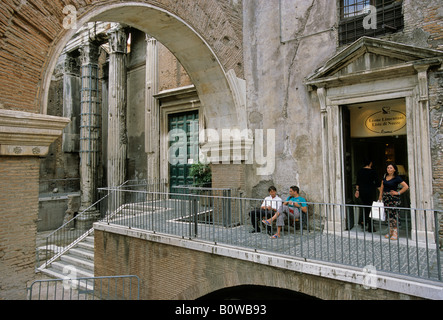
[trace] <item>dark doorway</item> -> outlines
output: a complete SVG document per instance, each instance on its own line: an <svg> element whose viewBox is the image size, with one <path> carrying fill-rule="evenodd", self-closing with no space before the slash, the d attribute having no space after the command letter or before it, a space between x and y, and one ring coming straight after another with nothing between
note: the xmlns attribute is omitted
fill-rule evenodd
<svg viewBox="0 0 443 320"><path fill-rule="evenodd" d="M392 133L385 129L371 131L367 127L368 123L368 119L377 120L381 120L395 118L400 118L406 124L404 100L398 99L397 100L383 101L372 103L365 103L353 105L343 106L342 111L344 175L345 179L345 195L346 203L351 204L359 204L359 202L355 197L355 187L357 172L362 167L365 159L371 159L373 163L373 167L376 171L380 183L386 171L387 164L394 163L399 167L399 173L405 181L409 184L408 177L408 152L406 128L400 126L391 131ZM409 191L402 196L401 203L401 207L410 207ZM384 109L395 111L395 117L388 114L383 115ZM360 129L366 130L367 134L356 134ZM356 125L364 128L355 129ZM379 195L378 192L374 200L377 200ZM401 215L401 219L405 219L405 215ZM353 221L349 221L352 229Z"/></svg>
<svg viewBox="0 0 443 320"><path fill-rule="evenodd" d="M201 297L196 300L319 300L318 298L294 291L280 288L263 286L253 285L242 285L240 286L230 287L221 289Z"/></svg>

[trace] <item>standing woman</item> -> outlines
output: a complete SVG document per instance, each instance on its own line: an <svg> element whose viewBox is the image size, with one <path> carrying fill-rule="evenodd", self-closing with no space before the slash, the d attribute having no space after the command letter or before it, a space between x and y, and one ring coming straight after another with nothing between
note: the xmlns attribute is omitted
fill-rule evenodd
<svg viewBox="0 0 443 320"><path fill-rule="evenodd" d="M384 206L389 218L389 233L384 237L393 240L398 240L398 214L399 210L391 207L399 207L401 203L400 199L400 195L408 190L408 186L406 182L398 175L398 167L392 163L387 165L387 172L384 177L381 184L379 200L383 200ZM403 186L401 190L397 191L399 185ZM390 207L392 208L385 208Z"/></svg>

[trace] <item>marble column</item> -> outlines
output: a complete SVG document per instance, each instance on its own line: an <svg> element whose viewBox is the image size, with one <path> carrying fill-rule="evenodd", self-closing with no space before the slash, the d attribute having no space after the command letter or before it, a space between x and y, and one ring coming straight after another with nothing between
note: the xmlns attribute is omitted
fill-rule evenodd
<svg viewBox="0 0 443 320"><path fill-rule="evenodd" d="M147 44L146 51L146 108L145 139L146 143L145 148L147 155L147 174L148 180L154 181L158 181L160 177L160 165L159 161L160 157L160 144L159 113L160 113L158 100L155 97L159 90L158 65L158 47L156 39L146 34L146 40Z"/></svg>
<svg viewBox="0 0 443 320"><path fill-rule="evenodd" d="M117 187L124 183L126 178L126 165L128 140L127 136L126 119L127 100L126 93L127 80L126 63L126 56L127 36L123 27L119 26L108 31L110 48L109 57L109 72L108 85L109 89L108 102L108 133L107 156L107 179L109 187ZM113 205L109 208L112 210L118 208L121 204L122 197L118 196L114 198Z"/></svg>
<svg viewBox="0 0 443 320"><path fill-rule="evenodd" d="M96 43L88 42L80 48L81 72L81 106L80 129L80 165L81 203L80 212L86 211L79 220L79 224L84 224L83 228L88 228L99 213L93 205L96 200L97 186L97 174L99 147L100 129L100 118L98 76L98 56L99 48Z"/></svg>
<svg viewBox="0 0 443 320"><path fill-rule="evenodd" d="M67 53L64 60L63 67L63 116L72 120L65 129L62 140L62 147L64 152L79 152L80 121L81 108L80 101L81 84L80 69L77 60L71 54Z"/></svg>

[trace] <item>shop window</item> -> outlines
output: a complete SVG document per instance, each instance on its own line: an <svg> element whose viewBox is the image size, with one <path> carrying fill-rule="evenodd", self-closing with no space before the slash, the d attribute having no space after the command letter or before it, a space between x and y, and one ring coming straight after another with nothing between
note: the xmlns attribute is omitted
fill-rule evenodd
<svg viewBox="0 0 443 320"><path fill-rule="evenodd" d="M363 36L377 37L401 31L404 25L402 10L402 0L340 0L339 11L340 11L339 34L339 44L342 45L353 42Z"/></svg>

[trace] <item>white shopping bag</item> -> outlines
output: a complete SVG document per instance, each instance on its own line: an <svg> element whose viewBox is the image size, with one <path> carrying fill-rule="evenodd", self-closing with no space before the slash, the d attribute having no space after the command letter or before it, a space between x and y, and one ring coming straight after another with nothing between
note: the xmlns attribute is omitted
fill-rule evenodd
<svg viewBox="0 0 443 320"><path fill-rule="evenodd" d="M370 216L372 219L377 220L385 221L386 217L385 214L384 205L382 201L373 201Z"/></svg>

